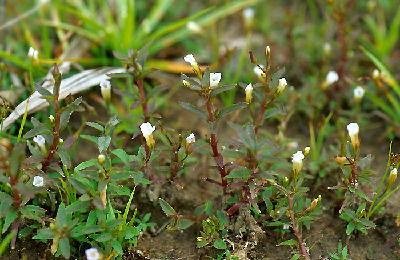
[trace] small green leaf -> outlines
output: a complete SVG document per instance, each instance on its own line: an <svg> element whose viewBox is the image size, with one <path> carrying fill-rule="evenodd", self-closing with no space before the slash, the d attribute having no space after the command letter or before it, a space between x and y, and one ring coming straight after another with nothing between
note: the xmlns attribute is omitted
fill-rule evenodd
<svg viewBox="0 0 400 260"><path fill-rule="evenodd" d="M113 250L114 249L117 253L119 255L123 255L123 251L121 243L117 240L114 240L112 243Z"/></svg>
<svg viewBox="0 0 400 260"><path fill-rule="evenodd" d="M105 131L104 130L104 127L98 123L94 122L86 122L86 126L87 124L88 126L98 130L101 132Z"/></svg>
<svg viewBox="0 0 400 260"><path fill-rule="evenodd" d="M63 255L64 258L69 259L70 257L70 246L69 239L64 237L60 239L58 247L59 252Z"/></svg>
<svg viewBox="0 0 400 260"><path fill-rule="evenodd" d="M173 216L177 214L176 212L170 204L161 198L159 198L159 203L163 211L166 215L170 217L171 216Z"/></svg>
<svg viewBox="0 0 400 260"><path fill-rule="evenodd" d="M278 246L288 246L293 247L291 246L296 246L297 244L296 240L292 239L290 239L285 241L284 241L278 244Z"/></svg>
<svg viewBox="0 0 400 260"><path fill-rule="evenodd" d="M184 102L179 102L180 106L187 110L196 114L202 118L205 119L207 119L207 116L204 111L201 110L192 105L192 104Z"/></svg>
<svg viewBox="0 0 400 260"><path fill-rule="evenodd" d="M76 166L74 169L75 172L78 172L85 169L95 165L97 164L97 160L95 159L91 159L93 160L85 161Z"/></svg>
<svg viewBox="0 0 400 260"><path fill-rule="evenodd" d="M100 153L101 153L106 150L109 146L111 141L111 137L109 136L102 136L98 138L98 148Z"/></svg>
<svg viewBox="0 0 400 260"><path fill-rule="evenodd" d="M178 220L175 226L178 229L183 230L188 228L195 223L191 220L182 218Z"/></svg>
<svg viewBox="0 0 400 260"><path fill-rule="evenodd" d="M14 221L17 217L17 215L15 211L13 210L9 210L6 215L3 226L2 230L2 234L3 234L7 231L10 226Z"/></svg>
<svg viewBox="0 0 400 260"><path fill-rule="evenodd" d="M217 249L223 250L227 248L227 246L224 240L220 239L216 240L215 240L213 244L213 246Z"/></svg>
<svg viewBox="0 0 400 260"><path fill-rule="evenodd" d="M348 236L351 235L355 228L354 224L351 222L350 224L349 222L346 228L346 233Z"/></svg>
<svg viewBox="0 0 400 260"><path fill-rule="evenodd" d="M229 175L226 176L226 178L233 179L240 179L247 180L248 178L251 174L251 170L248 169L244 167L238 167L230 172Z"/></svg>
<svg viewBox="0 0 400 260"><path fill-rule="evenodd" d="M223 118L229 114L237 110L242 109L247 107L247 104L242 102L242 103L233 104L233 105L224 108L220 111L219 116L221 118Z"/></svg>
<svg viewBox="0 0 400 260"><path fill-rule="evenodd" d="M44 240L48 240L53 238L54 236L54 235L53 231L49 228L46 228L38 230L37 234L33 237L33 239Z"/></svg>

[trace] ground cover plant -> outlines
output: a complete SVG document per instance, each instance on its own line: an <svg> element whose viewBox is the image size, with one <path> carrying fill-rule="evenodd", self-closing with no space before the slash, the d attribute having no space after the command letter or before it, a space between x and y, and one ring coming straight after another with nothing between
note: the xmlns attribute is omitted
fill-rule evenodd
<svg viewBox="0 0 400 260"><path fill-rule="evenodd" d="M398 203L400 185L397 179L400 157L399 151L400 93L398 69L400 14L396 1L314 0L302 1L226 0L192 1L181 0L139 1L135 0L71 1L39 1L1 2L0 8L0 255L2 259L384 259L400 259L400 209Z"/></svg>

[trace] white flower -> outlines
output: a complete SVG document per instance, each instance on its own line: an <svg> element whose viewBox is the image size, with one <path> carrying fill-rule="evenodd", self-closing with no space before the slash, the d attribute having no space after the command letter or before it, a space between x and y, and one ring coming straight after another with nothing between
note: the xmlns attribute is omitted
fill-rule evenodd
<svg viewBox="0 0 400 260"><path fill-rule="evenodd" d="M359 140L358 136L359 132L359 127L357 123L351 123L347 125L347 130L350 137L353 148L358 148L359 144Z"/></svg>
<svg viewBox="0 0 400 260"><path fill-rule="evenodd" d="M325 55L329 55L331 52L331 48L332 50L331 45L331 44L327 42L323 45L325 46L323 48Z"/></svg>
<svg viewBox="0 0 400 260"><path fill-rule="evenodd" d="M44 146L46 141L44 137L42 135L38 135L34 137L33 140L36 144L40 147Z"/></svg>
<svg viewBox="0 0 400 260"><path fill-rule="evenodd" d="M187 144L191 144L195 142L196 140L195 136L192 132L187 138L186 136L186 142Z"/></svg>
<svg viewBox="0 0 400 260"><path fill-rule="evenodd" d="M278 82L277 93L278 94L282 93L285 89L287 85L287 82L285 78L280 78Z"/></svg>
<svg viewBox="0 0 400 260"><path fill-rule="evenodd" d="M363 97L365 93L365 91L363 87L359 86L357 86L354 90L353 92L355 100L358 101L360 101Z"/></svg>
<svg viewBox="0 0 400 260"><path fill-rule="evenodd" d="M54 116L52 115L50 115L49 118L50 122L52 122L52 124L55 120Z"/></svg>
<svg viewBox="0 0 400 260"><path fill-rule="evenodd" d="M202 33L202 31L203 31L201 27L198 23L191 21L189 21L186 25L187 28L191 31L195 33Z"/></svg>
<svg viewBox="0 0 400 260"><path fill-rule="evenodd" d="M259 66L255 66L253 70L257 77L260 77L258 78L263 79L265 77L265 73L264 72L261 68L265 69L264 68L264 66L262 65L257 65Z"/></svg>
<svg viewBox="0 0 400 260"><path fill-rule="evenodd" d="M28 53L28 57L32 59L37 60L38 58L38 52L39 54L38 50L37 50L32 47L30 47Z"/></svg>
<svg viewBox="0 0 400 260"><path fill-rule="evenodd" d="M293 170L296 174L301 170L303 163L304 162L302 162L305 157L302 151L297 151L297 152L293 154L292 158Z"/></svg>
<svg viewBox="0 0 400 260"><path fill-rule="evenodd" d="M251 83L247 85L245 89L246 99L246 103L249 104L250 104L252 100L252 97L253 87Z"/></svg>
<svg viewBox="0 0 400 260"><path fill-rule="evenodd" d="M85 252L87 260L100 260L101 255L100 255L99 251L95 248L89 248L91 249L86 249Z"/></svg>
<svg viewBox="0 0 400 260"><path fill-rule="evenodd" d="M43 177L39 176L35 176L33 180L33 186L38 187L42 187L44 185L44 181Z"/></svg>
<svg viewBox="0 0 400 260"><path fill-rule="evenodd" d="M195 59L193 55L194 54L189 54L184 57L184 61L188 63L193 67L198 67L197 61Z"/></svg>
<svg viewBox="0 0 400 260"><path fill-rule="evenodd" d="M210 87L212 88L217 87L221 79L222 75L221 73L210 73Z"/></svg>
<svg viewBox="0 0 400 260"><path fill-rule="evenodd" d="M243 14L244 20L246 26L251 26L253 22L254 18L254 16L255 12L253 8L247 8L243 10Z"/></svg>
<svg viewBox="0 0 400 260"><path fill-rule="evenodd" d="M372 75L373 79L378 79L379 78L381 74L380 74L379 70L375 69L374 68Z"/></svg>
<svg viewBox="0 0 400 260"><path fill-rule="evenodd" d="M140 127L142 133L144 137L146 137L152 135L152 134L155 130L155 126L152 126L151 123L147 122L143 123L142 123Z"/></svg>
<svg viewBox="0 0 400 260"><path fill-rule="evenodd" d="M336 71L329 71L326 77L326 83L328 86L333 84L339 80L339 77Z"/></svg>
<svg viewBox="0 0 400 260"><path fill-rule="evenodd" d="M142 123L140 127L142 133L146 140L147 146L151 148L153 148L155 144L155 142L154 138L152 134L155 130L155 126L153 126L148 122L144 122L146 123Z"/></svg>
<svg viewBox="0 0 400 260"><path fill-rule="evenodd" d="M105 78L100 82L101 92L103 99L107 102L109 102L111 98L111 84L109 80L109 78Z"/></svg>

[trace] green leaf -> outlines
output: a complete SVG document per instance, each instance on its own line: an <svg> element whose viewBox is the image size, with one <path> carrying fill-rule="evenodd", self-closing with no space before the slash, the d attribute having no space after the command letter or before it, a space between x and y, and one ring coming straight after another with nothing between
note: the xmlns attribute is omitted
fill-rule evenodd
<svg viewBox="0 0 400 260"><path fill-rule="evenodd" d="M124 164L128 164L134 160L134 156L132 155L127 154L125 150L121 149L116 149L111 152L111 153L117 156Z"/></svg>
<svg viewBox="0 0 400 260"><path fill-rule="evenodd" d="M13 210L9 210L6 215L3 226L2 230L2 234L3 234L7 231L10 226L14 221L17 217L17 215L15 211Z"/></svg>
<svg viewBox="0 0 400 260"><path fill-rule="evenodd" d="M291 246L289 247L295 246L297 245L297 241L293 239L289 239L289 240L284 241L278 244L278 246Z"/></svg>
<svg viewBox="0 0 400 260"><path fill-rule="evenodd" d="M74 172L78 172L87 168L91 167L95 165L97 165L97 159L91 159L91 160L83 162L78 165L74 168Z"/></svg>
<svg viewBox="0 0 400 260"><path fill-rule="evenodd" d="M217 249L223 250L227 248L227 246L224 240L220 239L216 240L215 240L213 244L213 246Z"/></svg>
<svg viewBox="0 0 400 260"><path fill-rule="evenodd" d="M57 153L60 158L63 165L68 169L71 167L71 160L68 152L64 147L60 147L59 149L58 147Z"/></svg>
<svg viewBox="0 0 400 260"><path fill-rule="evenodd" d="M159 198L159 203L163 211L167 216L172 217L170 216L175 216L177 213L176 212L170 204L161 198Z"/></svg>
<svg viewBox="0 0 400 260"><path fill-rule="evenodd" d="M0 243L0 258L3 255L10 243L13 238L17 235L15 231L10 232L4 239L3 237Z"/></svg>
<svg viewBox="0 0 400 260"><path fill-rule="evenodd" d="M49 228L46 228L38 230L37 234L33 237L33 239L44 240L48 240L53 238L54 236L54 235L53 231Z"/></svg>
<svg viewBox="0 0 400 260"><path fill-rule="evenodd" d="M348 223L348 224L346 228L346 233L348 236L351 235L355 228L354 224L352 222Z"/></svg>
<svg viewBox="0 0 400 260"><path fill-rule="evenodd" d="M105 131L104 130L104 128L101 124L94 122L86 122L86 126L87 124L88 126L98 130L101 132Z"/></svg>
<svg viewBox="0 0 400 260"><path fill-rule="evenodd" d="M226 178L231 179L238 179L247 180L248 178L251 174L251 170L248 169L244 167L238 167L230 172L226 177Z"/></svg>
<svg viewBox="0 0 400 260"><path fill-rule="evenodd" d="M102 136L98 138L98 148L100 153L101 153L106 150L109 146L111 141L111 137L109 136Z"/></svg>
<svg viewBox="0 0 400 260"><path fill-rule="evenodd" d="M221 86L212 90L211 95L214 96L225 92L235 88L237 86L234 84L229 85Z"/></svg>
<svg viewBox="0 0 400 260"><path fill-rule="evenodd" d="M70 246L69 239L65 237L60 239L58 247L58 251L62 254L64 258L69 259L70 257Z"/></svg>
<svg viewBox="0 0 400 260"><path fill-rule="evenodd" d="M194 224L194 221L188 219L182 218L183 219L178 219L178 220L175 227L178 229L182 230L186 229Z"/></svg>
<svg viewBox="0 0 400 260"><path fill-rule="evenodd" d="M189 103L183 102L179 102L180 106L185 109L196 114L202 118L205 119L207 119L207 116L205 112L197 108L191 104Z"/></svg>
<svg viewBox="0 0 400 260"><path fill-rule="evenodd" d="M223 118L229 114L237 110L242 109L247 107L247 104L243 102L241 103L234 104L232 105L224 108L220 111L219 116L221 118Z"/></svg>
<svg viewBox="0 0 400 260"><path fill-rule="evenodd" d="M113 250L114 249L117 253L119 255L123 255L123 251L121 243L117 240L114 240L112 243Z"/></svg>

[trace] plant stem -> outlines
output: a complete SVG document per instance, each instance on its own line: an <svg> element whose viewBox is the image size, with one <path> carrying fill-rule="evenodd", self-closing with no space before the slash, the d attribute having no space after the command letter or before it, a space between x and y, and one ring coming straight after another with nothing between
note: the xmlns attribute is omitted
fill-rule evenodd
<svg viewBox="0 0 400 260"><path fill-rule="evenodd" d="M144 88L143 79L144 78L138 78L135 82L136 85L138 86L140 98L142 108L144 116L144 121L147 122L149 121L148 109L146 97Z"/></svg>
<svg viewBox="0 0 400 260"><path fill-rule="evenodd" d="M45 173L50 164L57 150L57 149L59 143L60 135L60 121L61 115L59 103L59 90L61 82L61 73L59 79L55 77L54 90L53 88L54 96L54 102L55 118L53 130L52 132L53 136L53 140L48 154L45 160L42 165L42 169ZM58 68L56 65L54 68L55 72L53 73L59 73Z"/></svg>
<svg viewBox="0 0 400 260"><path fill-rule="evenodd" d="M289 194L288 196L289 204L289 211L291 222L291 224L293 232L297 239L299 247L299 250L301 254L304 258L306 260L310 260L310 256L307 250L307 248L305 243L303 240L301 232L298 228L297 221L294 212L294 206L293 195Z"/></svg>
<svg viewBox="0 0 400 260"><path fill-rule="evenodd" d="M210 144L214 158L218 168L221 180L221 184L223 188L223 193L227 195L227 186L228 186L226 178L227 174L224 164L224 160L223 157L219 151L218 146L218 139L216 133L212 132L211 135L210 140ZM213 106L210 95L206 99L206 106L208 114L208 119L209 123L213 124L215 121L215 115Z"/></svg>

